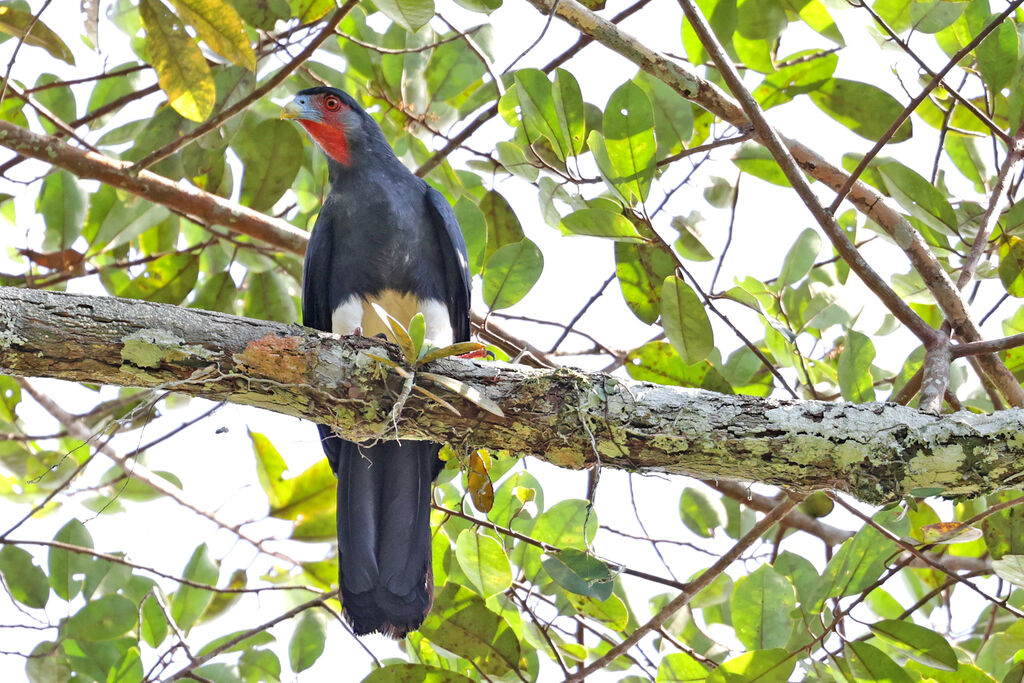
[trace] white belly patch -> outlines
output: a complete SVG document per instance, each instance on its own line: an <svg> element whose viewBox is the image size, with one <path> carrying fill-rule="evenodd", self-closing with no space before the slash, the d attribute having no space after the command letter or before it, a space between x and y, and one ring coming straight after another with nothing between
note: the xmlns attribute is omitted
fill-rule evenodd
<svg viewBox="0 0 1024 683"><path fill-rule="evenodd" d="M344 335L354 334L358 331L364 336L371 337L383 333L391 340L391 332L370 305L376 303L407 328L412 317L417 313L422 313L425 324L425 338L438 347L453 343L453 334L447 309L443 302L434 299L420 300L413 295L400 293L393 290L384 290L373 296L365 299L358 296L351 296L336 307L332 314L332 330L335 334Z"/></svg>

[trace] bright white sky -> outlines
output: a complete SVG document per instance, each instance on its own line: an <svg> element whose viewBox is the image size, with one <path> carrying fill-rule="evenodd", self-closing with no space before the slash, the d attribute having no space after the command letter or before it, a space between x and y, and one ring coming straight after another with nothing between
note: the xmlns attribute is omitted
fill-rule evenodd
<svg viewBox="0 0 1024 683"><path fill-rule="evenodd" d="M228 521L243 522L265 509L266 499L258 485L247 428L268 435L296 473L322 457L313 425L268 412L227 405L211 418L148 453L147 467L178 472L191 499ZM130 549L132 561L179 573L198 542L209 543L213 556L222 560L222 579L241 566L255 578L272 567L244 542L166 501L131 506L131 520L124 514L97 516L83 508L62 511L24 524L18 537L51 538L71 513L87 524L99 550ZM547 267L535 290L510 312L553 320L568 320L590 298L613 267L611 244L597 239L564 237L542 223L533 195L516 182L499 180L495 187L511 200L528 236L542 248ZM728 285L736 274L774 277L794 237L812 222L792 193L746 176L736 226L742 226L718 283ZM61 0L51 6L42 19L64 37L79 63L75 70L51 59L41 50L24 47L11 75L20 82L33 84L41 68L68 77L95 73L131 59L122 33L101 21L100 55L78 41L82 23L67 7L79 4ZM786 133L794 133L836 162L844 151L866 151L871 145L831 122L805 99L769 116ZM678 500L684 486L701 486L689 479L649 476L633 478L639 512L653 537L671 538L679 535ZM616 284L611 285L580 325L613 347L633 348L656 333L626 311ZM569 63L587 100L602 106L613 89L634 75L636 67L595 44ZM501 33L495 63L500 71L534 40L546 20L524 1L508 0L491 18ZM684 54L679 35L678 6L670 0L658 0L623 24L625 31L642 34L645 44L669 53ZM338 679L339 672L369 670L369 659L336 624L330 624L326 653L307 677ZM602 524L637 533L624 472L604 470L597 499ZM224 618L196 627L195 643L270 619L289 607L279 593L242 598L250 610L231 613L238 623L228 626ZM678 192L662 220L694 210L704 212L706 246L717 255L724 244L728 214L707 207L698 186ZM36 247L42 221L33 215L34 198L21 187L0 182L0 191L18 195L18 225L1 227L4 247ZM561 471L531 459L526 466L542 480L548 507L558 499L584 497L587 474ZM209 403L196 400L145 431L115 437L113 447L124 453L208 409ZM599 537L595 552L611 561L643 563L664 574L648 545L606 536ZM517 66L538 66L576 40L577 33L556 19L539 47ZM72 412L87 410L96 399L93 393L76 385L38 380L34 383ZM662 549L681 581L710 562L705 554L666 547ZM932 140L922 136L897 148L903 161L925 174L931 161ZM914 344L907 335L889 336L877 362L895 371ZM38 434L56 431L57 425L27 398L19 412ZM872 262L906 272L902 256L878 241L865 253ZM879 64L840 75L854 79L893 77L884 65L894 55L870 47ZM449 0L438 0L440 12L463 29L483 21L485 17L466 12ZM558 331L500 322L545 349ZM658 586L627 580L633 605L644 619L645 596L663 592ZM24 675L22 658L0 656L0 680L20 680ZM38 632L4 633L2 649L27 648L39 640ZM844 304L852 312L874 300L858 285L845 293ZM327 546L286 546L297 556L315 559L327 554ZM396 652L389 641L375 636L364 641L380 658ZM249 532L287 534L287 524L273 521L254 524ZM287 663L288 625L275 627L278 656ZM25 511L0 501L0 528ZM740 344L713 318L719 344L729 350ZM753 340L764 336L760 325L732 316ZM882 316L869 311L859 326L869 334L877 328ZM98 283L78 280L69 289L101 294ZM693 265L696 278L708 284L714 265ZM820 561L820 547L783 545ZM708 551L722 552L730 543L718 537L706 545ZM827 521L857 529L860 525L836 514ZM0 64L7 64L13 40L0 46ZM866 30L847 37L847 41L873 43ZM587 348L586 340L570 337L563 348ZM501 123L488 126L496 140L507 138ZM22 177L33 177L41 166L22 164ZM48 613L51 620L62 618L54 598ZM606 15L621 10L627 3L613 0ZM106 467L93 465L90 480L94 482ZM733 171L723 163L720 174L731 181ZM620 674L607 674L594 680L617 680ZM14 608L0 598L0 613ZM588 367L587 357L570 361ZM0 253L0 272L9 268ZM112 397L117 390L104 389L102 396ZM45 553L36 554L45 567Z"/></svg>

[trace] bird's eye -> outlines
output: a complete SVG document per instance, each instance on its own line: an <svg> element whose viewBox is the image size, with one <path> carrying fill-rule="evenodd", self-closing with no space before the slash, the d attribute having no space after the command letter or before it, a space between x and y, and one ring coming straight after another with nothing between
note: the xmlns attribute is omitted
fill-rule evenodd
<svg viewBox="0 0 1024 683"><path fill-rule="evenodd" d="M341 106L341 102L339 98L332 96L328 96L324 101L324 105L327 110L332 111L337 111Z"/></svg>

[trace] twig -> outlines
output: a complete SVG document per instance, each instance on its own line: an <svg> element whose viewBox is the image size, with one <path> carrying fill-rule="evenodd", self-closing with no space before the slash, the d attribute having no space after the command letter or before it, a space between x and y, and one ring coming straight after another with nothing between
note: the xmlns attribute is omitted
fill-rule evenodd
<svg viewBox="0 0 1024 683"><path fill-rule="evenodd" d="M992 231L1009 199L1007 191L1011 172L1024 154L1024 125L1018 129L1008 147L1008 152L999 171L995 185L990 191L989 202L968 255L963 264L956 284L958 289L962 289L972 278L988 243L988 236Z"/></svg>
<svg viewBox="0 0 1024 683"><path fill-rule="evenodd" d="M329 599L336 598L340 592L339 588L338 590L324 596L305 602L270 620L240 633L233 638L223 643L206 654L192 660L188 666L165 679L165 683L170 683L180 679L194 677L193 670L222 653L229 650L236 645L257 633L266 631L277 624L293 617L308 609L315 607L324 603Z"/></svg>

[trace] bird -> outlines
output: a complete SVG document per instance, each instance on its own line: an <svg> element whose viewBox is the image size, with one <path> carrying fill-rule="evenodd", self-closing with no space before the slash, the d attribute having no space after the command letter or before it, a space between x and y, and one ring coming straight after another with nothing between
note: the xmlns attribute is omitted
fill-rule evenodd
<svg viewBox="0 0 1024 683"><path fill-rule="evenodd" d="M377 304L406 327L417 312L423 315L426 339L438 346L469 340L470 278L466 245L452 207L442 194L406 168L396 156L379 125L348 93L334 87L316 87L298 91L280 113L301 125L327 158L329 187L310 237L304 260L302 296L303 325L339 335L361 334L368 337L389 333L373 306ZM411 440L358 443L342 438L325 425L318 425L323 449L337 477L337 522L340 583L344 616L357 636L377 632L398 640L420 627L432 604L431 540L429 522L432 484L443 467L437 443Z"/></svg>

